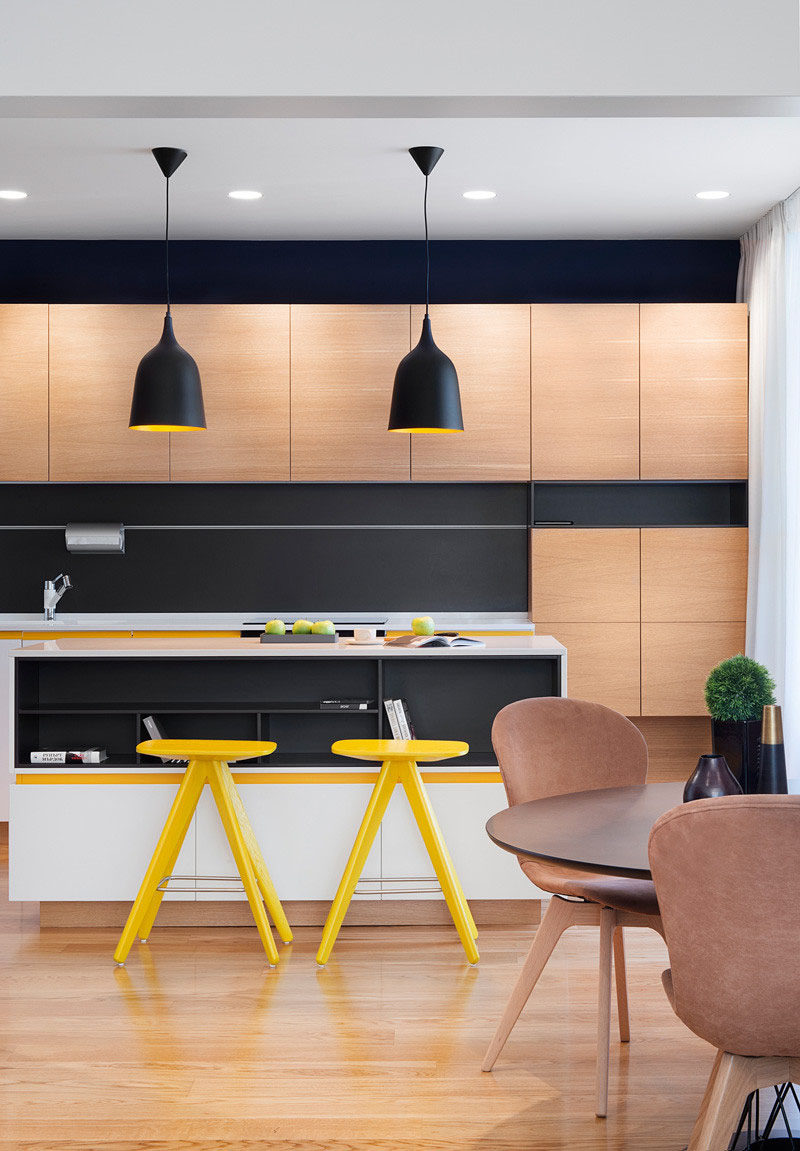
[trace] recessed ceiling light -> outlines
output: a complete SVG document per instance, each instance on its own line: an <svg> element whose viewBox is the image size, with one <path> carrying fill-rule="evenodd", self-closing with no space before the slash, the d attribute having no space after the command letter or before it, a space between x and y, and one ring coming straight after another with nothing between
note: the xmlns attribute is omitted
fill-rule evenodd
<svg viewBox="0 0 800 1151"><path fill-rule="evenodd" d="M496 197L496 192L491 190L486 190L476 189L463 192L463 198L470 200L489 200Z"/></svg>
<svg viewBox="0 0 800 1151"><path fill-rule="evenodd" d="M730 197L730 192L725 190L706 190L695 193L696 198L703 200L720 200Z"/></svg>
<svg viewBox="0 0 800 1151"><path fill-rule="evenodd" d="M255 190L242 189L238 190L233 190L228 193L228 197L235 200L246 200L250 201L262 198L262 192Z"/></svg>
<svg viewBox="0 0 800 1151"><path fill-rule="evenodd" d="M21 200L27 198L27 192L19 190L8 189L4 190L0 190L0 199L11 200Z"/></svg>

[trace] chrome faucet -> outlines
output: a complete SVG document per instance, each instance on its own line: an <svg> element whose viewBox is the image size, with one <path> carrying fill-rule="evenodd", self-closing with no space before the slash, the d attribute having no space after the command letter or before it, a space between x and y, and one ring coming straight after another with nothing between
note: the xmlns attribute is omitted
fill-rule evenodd
<svg viewBox="0 0 800 1151"><path fill-rule="evenodd" d="M53 580L45 580L43 593L44 615L44 621L51 621L55 619L56 606L66 591L72 587L69 576L65 574L60 574Z"/></svg>

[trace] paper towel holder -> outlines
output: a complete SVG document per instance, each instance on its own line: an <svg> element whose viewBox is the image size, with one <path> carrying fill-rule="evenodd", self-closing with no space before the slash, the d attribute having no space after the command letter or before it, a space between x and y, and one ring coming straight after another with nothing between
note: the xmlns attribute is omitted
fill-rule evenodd
<svg viewBox="0 0 800 1151"><path fill-rule="evenodd" d="M110 553L125 554L125 529L123 524L115 523L68 523L65 528L65 541L67 551L73 553L93 554Z"/></svg>

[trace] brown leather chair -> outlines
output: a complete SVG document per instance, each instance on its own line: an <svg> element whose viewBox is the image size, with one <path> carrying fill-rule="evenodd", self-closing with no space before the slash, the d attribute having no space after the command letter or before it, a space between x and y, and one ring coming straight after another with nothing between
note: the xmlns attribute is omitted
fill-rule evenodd
<svg viewBox="0 0 800 1151"><path fill-rule="evenodd" d="M637 728L624 716L600 704L565 698L533 698L509 704L496 715L492 730L492 740L510 806L558 794L645 783L648 757L646 742ZM620 1040L627 1043L630 1039L622 926L645 926L661 931L654 885L650 881L604 875L548 861L519 858L521 869L538 888L552 895L505 1010L483 1062L483 1070L490 1072L562 933L571 926L600 926L600 951L596 1091L596 1115L603 1117L607 1113L610 1034L612 947L615 967Z"/></svg>
<svg viewBox="0 0 800 1151"><path fill-rule="evenodd" d="M688 1151L723 1151L727 1148L748 1094L762 1087L800 1080L800 871L796 854L800 837L800 796L747 795L695 801L666 813L654 824L649 841L650 863L658 894L671 966L663 975L664 987L677 1015L688 1028L718 1049Z"/></svg>

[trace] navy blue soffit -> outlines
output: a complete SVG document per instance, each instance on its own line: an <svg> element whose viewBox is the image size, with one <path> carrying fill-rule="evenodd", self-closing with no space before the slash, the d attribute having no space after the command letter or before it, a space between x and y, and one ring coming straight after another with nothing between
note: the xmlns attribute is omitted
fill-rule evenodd
<svg viewBox="0 0 800 1151"><path fill-rule="evenodd" d="M656 240L438 241L432 243L432 300L445 302L722 302L734 300L739 254L738 241ZM171 245L172 300L188 302L394 303L419 300L424 282L424 244L420 241L173 241ZM159 241L98 241L0 240L0 302L103 303L160 303L163 298L163 244Z"/></svg>

